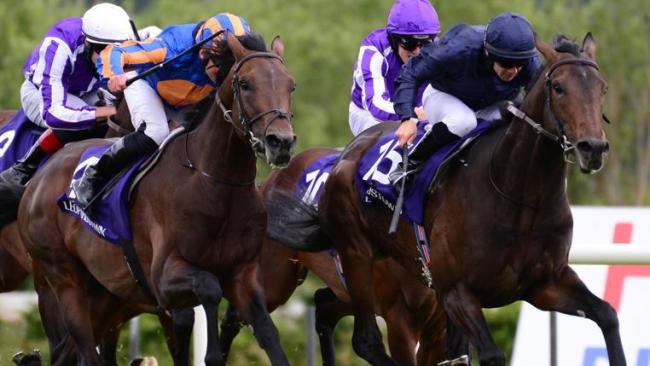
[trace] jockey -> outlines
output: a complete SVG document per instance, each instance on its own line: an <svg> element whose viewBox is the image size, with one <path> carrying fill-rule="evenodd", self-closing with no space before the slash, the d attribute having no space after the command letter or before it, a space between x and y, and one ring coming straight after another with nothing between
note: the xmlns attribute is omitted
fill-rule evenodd
<svg viewBox="0 0 650 366"><path fill-rule="evenodd" d="M428 0L397 0L392 7L389 14L386 28L374 30L362 41L357 61L354 69L352 94L349 109L349 123L352 132L355 136L370 127L384 121L399 121L399 117L394 110L392 100L395 88L394 83L400 69L410 58L419 55L422 46L432 42L440 31L440 23L435 9Z"/></svg>
<svg viewBox="0 0 650 366"><path fill-rule="evenodd" d="M532 26L523 16L513 13L502 13L493 18L487 26L455 25L439 42L427 46L403 68L398 78L394 101L395 110L402 122L396 133L400 145L411 144L416 135L418 120L414 111L417 88L424 83L430 83L423 93L423 106L426 119L432 123L431 127L409 154L408 170L413 171L434 151L468 133L477 126L477 117L485 119L497 119L501 117L499 106L505 100L515 99L521 91L536 75L541 66L541 61L535 47L535 36Z"/></svg>
<svg viewBox="0 0 650 366"><path fill-rule="evenodd" d="M96 91L99 87L94 62L101 50L109 44L124 41L134 36L128 14L121 7L107 3L101 3L92 7L80 18L67 18L58 22L48 31L38 47L34 49L25 62L23 70L26 79L21 86L21 106L29 120L39 126L47 129L30 149L26 155L10 168L0 174L0 179L12 187L22 187L29 181L40 163L46 156L55 152L66 143L92 137L96 131L96 121L105 119L117 113L114 106L94 107L98 99Z"/></svg>
<svg viewBox="0 0 650 366"><path fill-rule="evenodd" d="M129 108L133 125L136 131L125 136L114 143L95 164L87 167L81 179L72 184L78 202L85 208L108 179L132 162L143 156L154 152L169 134L168 116L179 118L183 108L193 105L202 100L216 88L220 70L213 60L216 40L208 41L203 47L178 58L158 71L134 82L127 88L126 83L131 73L127 74L126 70L141 72L155 65L170 59L221 30L231 31L235 36L241 36L251 33L246 19L224 12L197 24L176 25L168 27L156 38L150 38L140 42L130 41L108 47L102 53L97 62L97 68L103 83L108 83L108 87L111 92L124 91L124 96Z"/></svg>

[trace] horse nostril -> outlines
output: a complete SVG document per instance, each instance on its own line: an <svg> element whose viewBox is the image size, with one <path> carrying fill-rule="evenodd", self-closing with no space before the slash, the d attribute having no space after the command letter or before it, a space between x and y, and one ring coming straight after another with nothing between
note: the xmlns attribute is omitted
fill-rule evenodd
<svg viewBox="0 0 650 366"><path fill-rule="evenodd" d="M271 134L266 136L266 142L268 146L275 149L282 148L289 148L293 147L296 141L296 135L286 136L282 136Z"/></svg>
<svg viewBox="0 0 650 366"><path fill-rule="evenodd" d="M586 154L601 154L609 152L609 145L607 141L596 139L588 139L580 141L577 145L577 148L581 153Z"/></svg>

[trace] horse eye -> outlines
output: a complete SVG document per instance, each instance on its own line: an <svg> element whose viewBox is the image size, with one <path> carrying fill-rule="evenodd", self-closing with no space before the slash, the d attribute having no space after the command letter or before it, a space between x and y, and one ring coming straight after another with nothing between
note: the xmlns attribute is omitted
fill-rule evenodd
<svg viewBox="0 0 650 366"><path fill-rule="evenodd" d="M564 91L559 83L554 83L553 86L553 90L558 94L563 94Z"/></svg>
<svg viewBox="0 0 650 366"><path fill-rule="evenodd" d="M243 90L247 91L251 90L250 83L246 80L240 80L239 85L239 87Z"/></svg>

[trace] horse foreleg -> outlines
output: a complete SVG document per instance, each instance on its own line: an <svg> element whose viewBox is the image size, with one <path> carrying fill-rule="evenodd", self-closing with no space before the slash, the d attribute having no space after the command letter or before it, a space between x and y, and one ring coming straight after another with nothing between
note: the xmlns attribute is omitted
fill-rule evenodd
<svg viewBox="0 0 650 366"><path fill-rule="evenodd" d="M170 340L169 343L173 344L172 355L175 366L182 366L189 365L190 346L193 327L195 318L194 317L194 311L191 307L184 309L175 309L171 311L171 319L174 338ZM162 325L165 319L159 317Z"/></svg>
<svg viewBox="0 0 650 366"><path fill-rule="evenodd" d="M226 312L224 318L221 323L221 334L220 343L223 357L224 361L227 361L228 354L234 339L238 334L242 326L242 323L239 319L236 308L230 303Z"/></svg>
<svg viewBox="0 0 650 366"><path fill-rule="evenodd" d="M616 312L608 303L593 294L584 284L573 270L567 266L559 278L550 281L535 291L526 300L538 308L551 311L558 311L570 315L585 317L594 321L600 328L605 339L609 360L609 366L626 366L626 361L619 332L619 324Z"/></svg>
<svg viewBox="0 0 650 366"><path fill-rule="evenodd" d="M224 365L218 338L218 306L223 294L221 286L216 276L206 271L197 268L189 264L179 257L170 256L165 264L159 286L161 296L164 303L182 302L189 295L194 295L205 309L207 324L207 352L204 360L207 366ZM176 323L181 321L185 325L187 313L179 309L171 315L176 330Z"/></svg>
<svg viewBox="0 0 650 366"><path fill-rule="evenodd" d="M421 328L421 335L419 340L420 344L417 353L417 365L435 365L447 359L447 316L442 307L436 304L431 314ZM464 348L454 353L456 354L468 354L469 346L465 337Z"/></svg>
<svg viewBox="0 0 650 366"><path fill-rule="evenodd" d="M315 327L320 341L321 355L324 366L331 366L335 365L335 350L333 336L333 332L336 325L341 318L346 315L353 315L353 310L349 304L342 303L329 288L323 288L317 290L314 295L315 309Z"/></svg>
<svg viewBox="0 0 650 366"><path fill-rule="evenodd" d="M231 302L236 308L241 320L253 327L254 334L259 344L266 352L270 360L272 365L278 366L283 365L289 365L288 360L280 344L278 332L272 321L267 309L264 291L259 280L259 265L255 260L242 266L231 281L229 288L229 293L232 293Z"/></svg>
<svg viewBox="0 0 650 366"><path fill-rule="evenodd" d="M465 345L460 329L467 335L478 351L481 366L505 366L505 355L497 346L492 337L482 310L479 300L461 284L450 290L441 296L443 305L448 315L447 331L448 343L448 355L450 359L456 359L462 356L457 352L464 352Z"/></svg>
<svg viewBox="0 0 650 366"><path fill-rule="evenodd" d="M354 308L354 328L352 342L354 351L362 358L372 365L381 366L391 366L398 365L387 355L375 317L372 263L372 254L370 250L366 253L361 253L351 248L346 247L339 250L341 257L347 285ZM338 242L335 237L332 242ZM369 244L366 248L370 248Z"/></svg>
<svg viewBox="0 0 650 366"><path fill-rule="evenodd" d="M414 316L409 310L401 297L400 299L382 314L381 314L386 322L388 343L391 356L398 364L405 366L416 366L416 360L415 351L419 336L418 325Z"/></svg>

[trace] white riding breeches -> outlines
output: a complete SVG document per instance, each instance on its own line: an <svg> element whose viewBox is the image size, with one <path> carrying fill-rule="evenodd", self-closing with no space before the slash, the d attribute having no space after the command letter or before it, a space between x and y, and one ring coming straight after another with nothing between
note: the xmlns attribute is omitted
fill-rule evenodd
<svg viewBox="0 0 650 366"><path fill-rule="evenodd" d="M169 134L168 120L166 110L160 97L147 81L141 79L134 82L124 90L124 96L129 108L130 113L133 126L137 130L143 123L147 123L144 133L152 139L159 145Z"/></svg>
<svg viewBox="0 0 650 366"><path fill-rule="evenodd" d="M369 111L358 107L354 102L350 102L349 107L349 124L353 135L356 136L365 130L377 124L381 123L381 121L376 120Z"/></svg>
<svg viewBox="0 0 650 366"><path fill-rule="evenodd" d="M474 111L458 98L450 94L438 90L429 85L425 90L423 94L423 106L426 118L430 123L437 123L441 122L445 124L450 132L458 136L464 136L477 126L477 118L481 118L487 120L501 118L498 102L492 105L478 111Z"/></svg>
<svg viewBox="0 0 650 366"><path fill-rule="evenodd" d="M42 94L38 87L28 80L25 80L21 86L20 90L21 106L27 118L35 124L43 128L48 128L50 127L44 119L43 116L43 112L44 104ZM99 99L96 92L90 92L81 97L68 93L65 98L65 103L68 107L75 108L81 108L88 105L94 105Z"/></svg>

